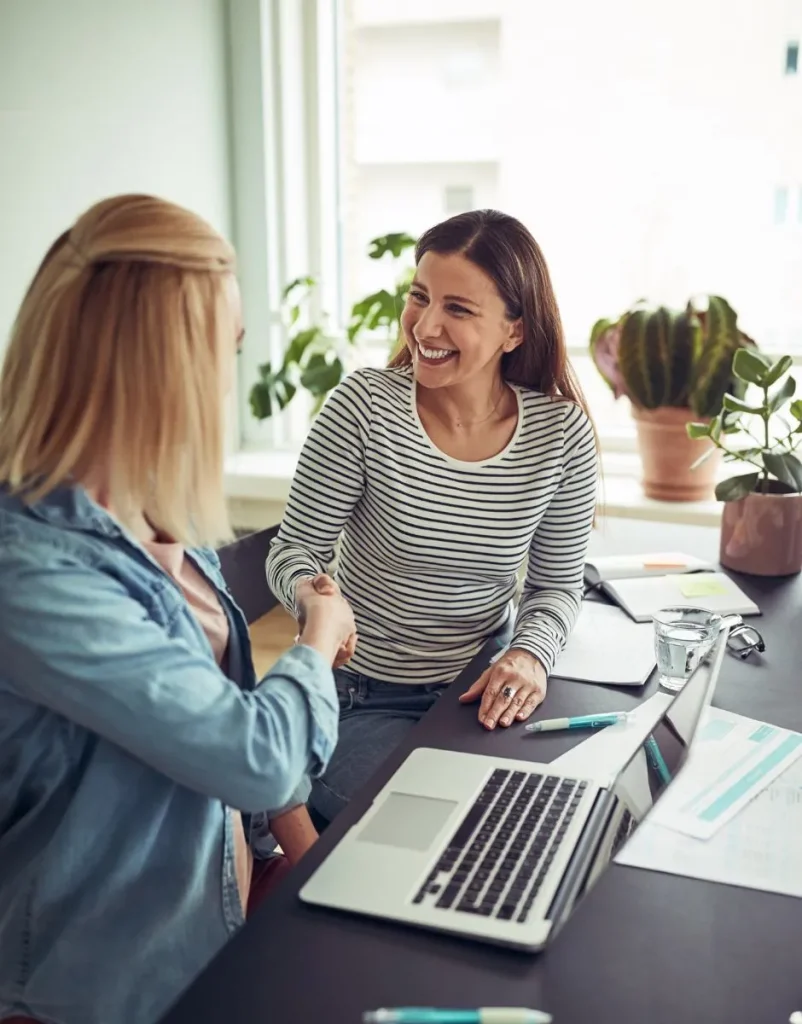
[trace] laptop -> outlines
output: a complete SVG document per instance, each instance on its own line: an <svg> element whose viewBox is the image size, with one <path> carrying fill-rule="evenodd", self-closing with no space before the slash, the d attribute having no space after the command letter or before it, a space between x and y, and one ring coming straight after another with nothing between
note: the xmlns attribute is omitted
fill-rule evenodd
<svg viewBox="0 0 802 1024"><path fill-rule="evenodd" d="M299 897L307 903L390 920L529 951L543 949L683 767L703 711L711 699L726 647L728 630L723 629L710 653L675 697L644 726L633 754L613 779L567 777L545 764L429 748L415 749L374 800L370 809L345 835L303 887Z"/></svg>

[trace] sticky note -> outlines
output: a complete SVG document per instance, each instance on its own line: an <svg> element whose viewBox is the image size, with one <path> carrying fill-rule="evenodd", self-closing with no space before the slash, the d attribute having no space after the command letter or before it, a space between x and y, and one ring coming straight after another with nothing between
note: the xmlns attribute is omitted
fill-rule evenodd
<svg viewBox="0 0 802 1024"><path fill-rule="evenodd" d="M715 576L707 574L685 576L678 581L680 590L685 598L697 598L728 594L728 589L725 582Z"/></svg>

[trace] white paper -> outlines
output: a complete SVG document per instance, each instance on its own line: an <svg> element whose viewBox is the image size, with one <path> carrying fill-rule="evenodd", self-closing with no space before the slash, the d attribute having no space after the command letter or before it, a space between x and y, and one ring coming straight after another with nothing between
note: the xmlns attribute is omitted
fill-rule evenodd
<svg viewBox="0 0 802 1024"><path fill-rule="evenodd" d="M596 601L585 601L575 626L563 652L558 657L552 674L557 677L577 681L636 686L643 685L648 679L656 665L653 624L636 624L621 609Z"/></svg>
<svg viewBox="0 0 802 1024"><path fill-rule="evenodd" d="M591 779L606 787L644 741L654 727L656 721L674 697L670 694L658 692L630 712L627 721L603 728L590 735L582 742L550 763L550 767L563 775Z"/></svg>
<svg viewBox="0 0 802 1024"><path fill-rule="evenodd" d="M797 761L711 838L702 840L671 830L648 819L637 829L616 858L617 863L679 875L798 897L802 897L802 761ZM664 799L672 793L669 788Z"/></svg>
<svg viewBox="0 0 802 1024"><path fill-rule="evenodd" d="M707 839L734 817L802 755L802 735L714 708L707 708L697 740L692 747L687 764L655 809L651 822L702 839Z"/></svg>

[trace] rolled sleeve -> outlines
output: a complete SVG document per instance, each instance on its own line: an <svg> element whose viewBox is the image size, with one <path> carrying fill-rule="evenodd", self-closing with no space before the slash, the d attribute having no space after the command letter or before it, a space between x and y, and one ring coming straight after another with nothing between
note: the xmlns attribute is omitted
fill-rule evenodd
<svg viewBox="0 0 802 1024"><path fill-rule="evenodd" d="M262 845L261 840L269 833L269 820L305 804L310 796L312 779L319 777L325 770L336 746L338 733L338 707L331 668L319 652L305 645L297 645L282 656L271 671L271 675L277 672L293 676L306 704L306 714L309 724L309 765L288 800L280 806L266 808L263 812L253 815L251 821L251 840L254 847ZM269 685L270 677L266 677L260 685Z"/></svg>

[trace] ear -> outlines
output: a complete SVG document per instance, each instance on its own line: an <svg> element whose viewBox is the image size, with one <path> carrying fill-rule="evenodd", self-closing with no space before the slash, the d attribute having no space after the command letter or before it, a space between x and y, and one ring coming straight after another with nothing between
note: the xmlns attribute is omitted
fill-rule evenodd
<svg viewBox="0 0 802 1024"><path fill-rule="evenodd" d="M522 344L524 339L523 330L523 323L521 318L509 323L509 335L502 348L505 353L511 352Z"/></svg>

